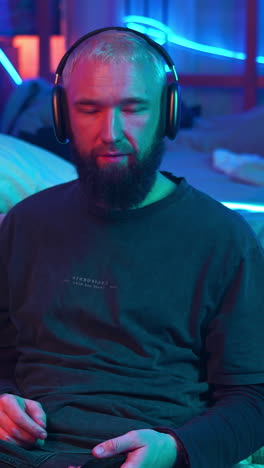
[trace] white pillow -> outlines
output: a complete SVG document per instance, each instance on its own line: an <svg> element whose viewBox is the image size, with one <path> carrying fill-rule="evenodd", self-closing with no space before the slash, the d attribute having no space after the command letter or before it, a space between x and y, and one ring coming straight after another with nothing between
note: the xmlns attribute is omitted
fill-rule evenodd
<svg viewBox="0 0 264 468"><path fill-rule="evenodd" d="M0 134L0 213L4 213L8 212L10 208L23 199L30 195L52 186L78 178L74 165L68 162L56 155L39 147L6 134Z"/></svg>

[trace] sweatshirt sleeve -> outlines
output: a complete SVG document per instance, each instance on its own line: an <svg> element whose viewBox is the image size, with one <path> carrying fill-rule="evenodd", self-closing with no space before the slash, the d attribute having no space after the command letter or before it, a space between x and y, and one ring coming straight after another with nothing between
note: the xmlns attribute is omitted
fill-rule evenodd
<svg viewBox="0 0 264 468"><path fill-rule="evenodd" d="M11 229L9 216L7 215L1 224L0 231L0 394L7 393L12 393L17 395L21 395L15 381L15 367L18 356L18 353L16 347L16 333L14 324L11 321L9 315L9 299L8 276L8 265L7 261L9 249Z"/></svg>
<svg viewBox="0 0 264 468"><path fill-rule="evenodd" d="M238 463L253 454L264 445L264 431L263 427L264 413L264 384L257 384L241 386L235 385L231 386L221 385L215 385L212 396L213 404L209 410L187 422L179 428L155 427L153 429L162 432L170 433L179 441L184 451L176 462L175 468L184 468L185 466L191 468L231 468L234 464ZM186 462L184 465L184 456L185 455Z"/></svg>
<svg viewBox="0 0 264 468"><path fill-rule="evenodd" d="M230 266L220 300L213 319L208 326L205 347L208 354L207 367L207 380L210 385L210 398L207 411L170 432L181 444L186 453L189 468L229 468L253 454L264 445L264 370L263 347L263 309L264 297L263 293L264 253L260 245L256 244L245 253L233 268ZM184 463L176 461L176 468L184 468Z"/></svg>

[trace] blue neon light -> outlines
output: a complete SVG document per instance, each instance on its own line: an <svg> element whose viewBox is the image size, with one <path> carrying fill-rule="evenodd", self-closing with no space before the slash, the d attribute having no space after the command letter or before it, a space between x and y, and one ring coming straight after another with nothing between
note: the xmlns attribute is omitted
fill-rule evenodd
<svg viewBox="0 0 264 468"><path fill-rule="evenodd" d="M2 49L0 49L0 62L10 76L17 85L21 84L22 82L22 80L20 76Z"/></svg>
<svg viewBox="0 0 264 468"><path fill-rule="evenodd" d="M247 204L243 203L225 202L220 202L224 205L229 208L233 210L244 210L246 211L264 213L264 206L262 205Z"/></svg>
<svg viewBox="0 0 264 468"><path fill-rule="evenodd" d="M180 36L175 35L171 29L158 20L142 16L134 15L124 16L123 20L126 26L130 28L146 34L150 36L158 43L162 45L166 42L170 42L186 48L205 53L240 60L246 60L246 54L241 52L232 51L224 48L210 46L186 39ZM264 56L257 56L256 61L261 64L264 64Z"/></svg>

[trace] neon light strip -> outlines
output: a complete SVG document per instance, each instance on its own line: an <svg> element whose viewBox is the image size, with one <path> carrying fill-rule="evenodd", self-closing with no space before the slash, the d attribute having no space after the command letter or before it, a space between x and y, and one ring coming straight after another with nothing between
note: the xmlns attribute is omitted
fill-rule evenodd
<svg viewBox="0 0 264 468"><path fill-rule="evenodd" d="M0 49L0 62L3 66L7 72L16 84L18 85L22 83L22 80L20 76L2 49Z"/></svg>
<svg viewBox="0 0 264 468"><path fill-rule="evenodd" d="M153 39L161 45L166 42L170 42L189 49L214 55L240 60L246 60L246 54L241 52L237 52L222 48L210 46L186 39L182 37L175 35L170 28L159 21L151 18L135 15L124 16L123 20L126 26L130 28L146 34L153 37ZM259 63L264 64L264 56L258 56L255 60Z"/></svg>
<svg viewBox="0 0 264 468"><path fill-rule="evenodd" d="M262 205L258 205L241 203L225 202L220 202L224 205L229 208L233 210L244 210L252 212L255 212L264 213L264 206Z"/></svg>

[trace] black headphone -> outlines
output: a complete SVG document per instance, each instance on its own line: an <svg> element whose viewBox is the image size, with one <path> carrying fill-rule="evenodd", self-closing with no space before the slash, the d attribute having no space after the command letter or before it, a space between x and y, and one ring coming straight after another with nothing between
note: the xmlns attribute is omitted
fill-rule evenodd
<svg viewBox="0 0 264 468"><path fill-rule="evenodd" d="M61 76L67 60L72 51L81 43L88 38L107 30L113 30L130 31L145 39L148 44L158 51L168 65L173 76L172 82L167 84L167 95L165 98L166 109L164 110L166 119L164 136L167 136L169 139L174 140L178 131L180 126L181 108L181 96L180 87L178 82L178 78L174 63L169 55L164 48L146 35L135 30L123 27L108 27L95 30L83 36L72 45L62 58L57 66L55 82L52 93L52 99L53 121L55 135L59 143L63 144L68 143L69 139L67 130L68 126L67 121L67 112L65 91L63 87L58 84L60 76Z"/></svg>

